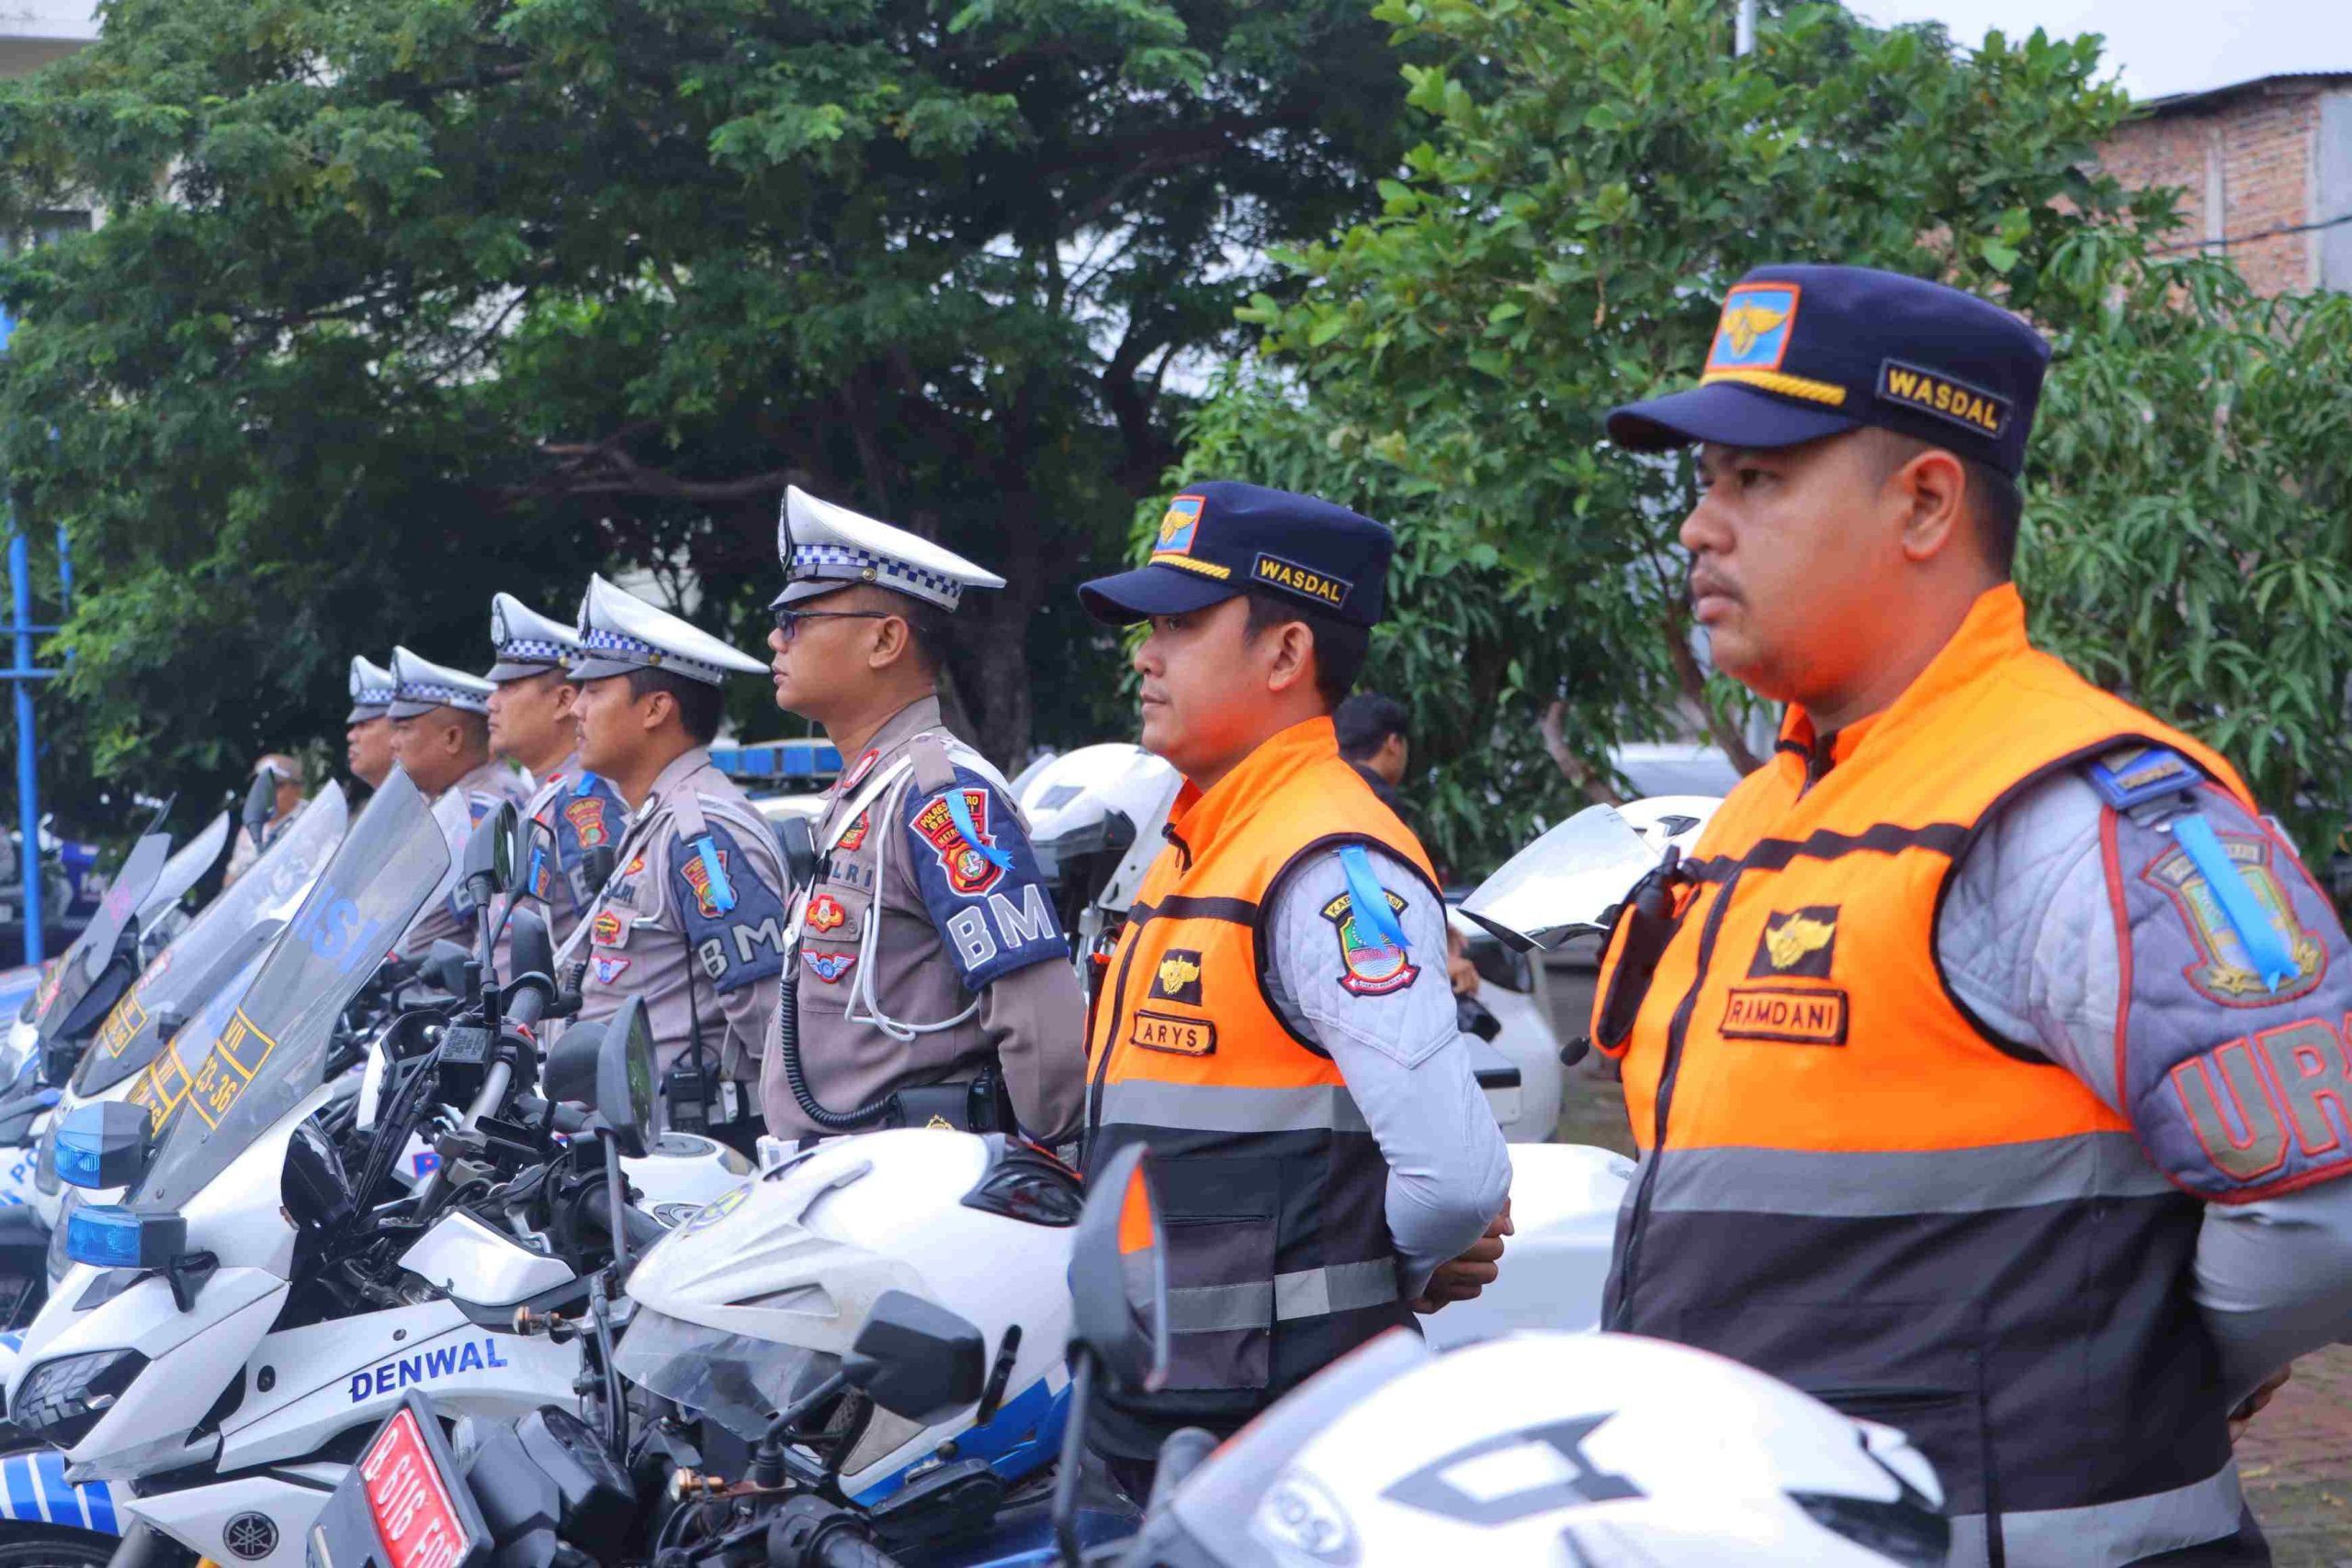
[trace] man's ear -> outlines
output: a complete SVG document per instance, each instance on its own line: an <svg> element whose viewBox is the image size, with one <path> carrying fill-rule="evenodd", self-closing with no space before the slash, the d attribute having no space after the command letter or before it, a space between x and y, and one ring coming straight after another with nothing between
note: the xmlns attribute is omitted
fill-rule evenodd
<svg viewBox="0 0 2352 1568"><path fill-rule="evenodd" d="M1302 622L1293 621L1271 629L1274 643L1272 661L1267 672L1267 688L1271 694L1289 691L1302 681L1311 683L1314 678L1314 633Z"/></svg>
<svg viewBox="0 0 2352 1568"><path fill-rule="evenodd" d="M641 729L650 734L659 730L676 708L676 700L669 691L657 689L649 694L640 711Z"/></svg>
<svg viewBox="0 0 2352 1568"><path fill-rule="evenodd" d="M1953 454L1932 447L1919 453L1896 471L1891 481L1907 505L1900 534L1901 547L1908 559L1926 562L1948 548L1964 530L1967 479L1965 468Z"/></svg>
<svg viewBox="0 0 2352 1568"><path fill-rule="evenodd" d="M901 617L892 615L888 618L870 623L875 629L874 640L869 649L868 660L869 668L877 671L888 670L911 655L911 633L908 623Z"/></svg>

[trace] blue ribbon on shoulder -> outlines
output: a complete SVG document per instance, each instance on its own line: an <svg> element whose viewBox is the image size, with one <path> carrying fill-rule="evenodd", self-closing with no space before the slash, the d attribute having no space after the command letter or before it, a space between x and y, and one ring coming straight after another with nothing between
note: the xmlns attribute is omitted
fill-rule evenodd
<svg viewBox="0 0 2352 1568"><path fill-rule="evenodd" d="M737 899L711 837L706 834L695 841L693 848L707 874L712 904L721 915L730 912L736 907Z"/></svg>
<svg viewBox="0 0 2352 1568"><path fill-rule="evenodd" d="M1363 845L1352 843L1341 846L1337 852L1356 918L1374 936L1401 953L1410 953L1406 936L1372 867L1367 852Z"/></svg>
<svg viewBox="0 0 2352 1568"><path fill-rule="evenodd" d="M1007 852L983 841L972 818L963 787L951 787L946 795L949 813L954 824L967 843L989 863L1001 870L1012 870L1012 859Z"/></svg>
<svg viewBox="0 0 2352 1568"><path fill-rule="evenodd" d="M2173 834L2206 883L2244 946L2250 965L2272 992L2301 971L2288 942L2259 899L2245 873L2231 860L2204 816L2191 813L2171 823Z"/></svg>

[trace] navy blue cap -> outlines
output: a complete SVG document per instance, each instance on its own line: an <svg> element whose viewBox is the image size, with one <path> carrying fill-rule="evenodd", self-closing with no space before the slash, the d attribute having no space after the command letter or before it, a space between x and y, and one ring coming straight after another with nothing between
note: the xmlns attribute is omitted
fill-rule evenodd
<svg viewBox="0 0 2352 1568"><path fill-rule="evenodd" d="M2018 476L2051 350L2040 334L2009 312L1975 296L1908 276L1850 266L1777 265L1755 269L1728 291L1698 389L1615 409L1606 418L1610 439L1632 450L1654 450L1702 442L1764 449L1792 446L1867 425L1894 430Z"/></svg>
<svg viewBox="0 0 2352 1568"><path fill-rule="evenodd" d="M1146 566L1084 583L1078 589L1083 605L1096 619L1117 625L1205 608L1252 588L1265 589L1345 623L1369 627L1382 619L1386 572L1395 539L1388 527L1342 507L1308 496L1232 480L1195 485L1171 499Z"/></svg>

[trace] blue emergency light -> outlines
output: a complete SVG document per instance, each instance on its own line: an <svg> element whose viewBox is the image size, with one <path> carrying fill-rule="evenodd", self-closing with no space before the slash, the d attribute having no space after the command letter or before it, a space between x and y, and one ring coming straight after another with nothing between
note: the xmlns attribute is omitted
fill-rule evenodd
<svg viewBox="0 0 2352 1568"><path fill-rule="evenodd" d="M178 1213L141 1213L119 1204L85 1205L74 1211L67 1222L67 1256L74 1261L103 1268L164 1269L186 1252L186 1220Z"/></svg>
<svg viewBox="0 0 2352 1568"><path fill-rule="evenodd" d="M127 1187L142 1176L153 1152L151 1115L145 1107L120 1101L79 1106L67 1113L59 1126L54 1147L56 1174L62 1181L80 1188L96 1190Z"/></svg>

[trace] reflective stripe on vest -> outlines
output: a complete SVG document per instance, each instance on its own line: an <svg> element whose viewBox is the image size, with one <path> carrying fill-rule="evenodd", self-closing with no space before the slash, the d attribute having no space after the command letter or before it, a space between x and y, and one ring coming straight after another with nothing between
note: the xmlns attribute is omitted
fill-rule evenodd
<svg viewBox="0 0 2352 1568"><path fill-rule="evenodd" d="M1168 1236L1172 1361L1167 1391L1152 1399L1108 1402L1137 1423L1227 1422L1248 1416L1318 1368L1404 1316L1385 1208L1387 1168L1336 1065L1283 1022L1264 991L1259 937L1266 906L1286 871L1324 844L1370 842L1430 875L1418 842L1340 758L1329 719L1299 726L1266 742L1206 795L1187 789L1171 818L1171 844L1148 874L1090 1019L1089 1168L1128 1142L1148 1142Z"/></svg>
<svg viewBox="0 0 2352 1568"><path fill-rule="evenodd" d="M2140 1151L2128 1122L2069 1072L1983 1032L1948 992L1932 942L1944 887L1981 822L2030 782L2135 737L2181 752L2244 800L2236 775L2210 750L2085 682L2025 641L2022 604L2007 586L1981 597L1954 638L1893 706L1836 740L1838 761L1812 777L1804 716L1792 713L1781 749L1726 798L1692 854L1674 931L1619 1055L1642 1164L1623 1214L1608 1299L1609 1326L1693 1343L1747 1361L1857 1415L1903 1427L1936 1464L1953 1516L1974 1518L1980 1551L2000 1540L2008 1564L2120 1561L2087 1550L2086 1540L2220 1540L2237 1528L2237 1506L2211 1353L2186 1289L2202 1208L2173 1189ZM1605 998L1623 943L1619 933L1596 993ZM2073 1517L2083 1533L2033 1523Z"/></svg>

